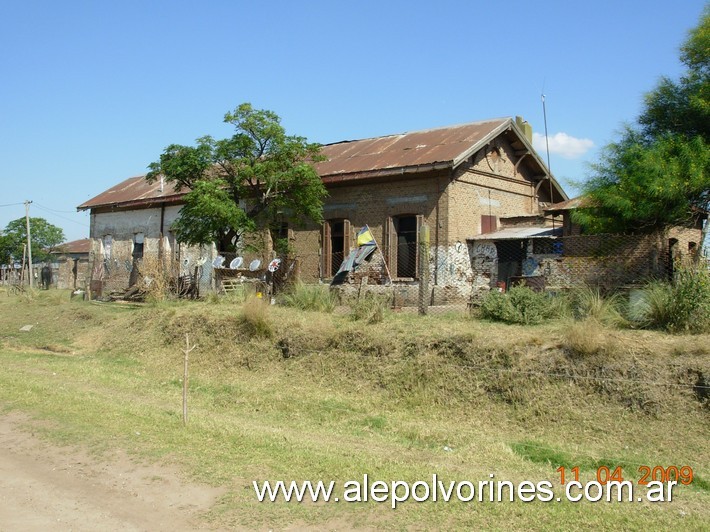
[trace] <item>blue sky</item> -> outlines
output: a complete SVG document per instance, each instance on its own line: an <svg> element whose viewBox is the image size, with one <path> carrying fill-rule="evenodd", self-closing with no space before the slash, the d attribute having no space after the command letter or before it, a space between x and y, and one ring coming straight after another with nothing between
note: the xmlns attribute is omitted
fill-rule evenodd
<svg viewBox="0 0 710 532"><path fill-rule="evenodd" d="M205 133L224 138L232 133L221 121L225 112L246 101L279 114L288 132L322 144L521 114L539 135L545 132L540 94L545 93L552 171L572 195L577 191L569 183L583 180L600 147L614 139L622 124L636 119L645 95L663 75L676 78L682 70L678 50L690 29L697 25L706 0L599 0L583 2L549 0L492 2L476 1L289 1L245 2L239 0L167 1L0 1L0 229L24 214L23 200L32 200L31 213L63 228L69 241L88 236L89 214L74 212L77 205L126 178L143 173L169 143L190 144Z"/></svg>

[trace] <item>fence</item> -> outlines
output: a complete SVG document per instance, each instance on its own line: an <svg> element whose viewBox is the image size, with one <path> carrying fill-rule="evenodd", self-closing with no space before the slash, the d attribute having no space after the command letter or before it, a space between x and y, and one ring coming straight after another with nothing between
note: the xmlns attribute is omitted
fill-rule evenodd
<svg viewBox="0 0 710 532"><path fill-rule="evenodd" d="M559 237L520 236L507 238L491 238L482 234L465 241L431 244L424 229L418 233L419 242L404 237L385 250L379 247L358 267L349 272L343 283L331 288L343 305L350 305L368 294L378 295L396 309L426 312L464 310L477 305L492 291L506 291L515 285L525 285L537 291L559 292L582 286L595 286L602 292L624 291L638 287L653 279L671 279L678 265L699 263L701 259L693 233L670 238L666 235L582 235ZM226 287L245 284L255 290L277 294L293 281L328 284L347 257L342 251L325 257L319 252L297 252L284 259L272 273L268 267L269 260L258 254L223 253L213 256L203 251L168 259L121 257L93 261L91 277L94 292L107 294L123 291L145 277L150 282L160 276L165 287L177 294L193 296L205 295L211 291L224 292Z"/></svg>

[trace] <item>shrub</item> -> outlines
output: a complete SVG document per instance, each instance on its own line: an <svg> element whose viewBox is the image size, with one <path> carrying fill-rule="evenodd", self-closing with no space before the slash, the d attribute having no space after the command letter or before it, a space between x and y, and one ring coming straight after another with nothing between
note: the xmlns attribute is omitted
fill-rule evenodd
<svg viewBox="0 0 710 532"><path fill-rule="evenodd" d="M296 282L282 298L282 301L285 305L303 310L325 312L332 312L336 305L336 296L332 293L327 285L305 284L301 282Z"/></svg>
<svg viewBox="0 0 710 532"><path fill-rule="evenodd" d="M526 286L514 286L505 294L495 291L488 294L481 305L481 315L485 318L508 323L531 324L537 324L554 316L556 304L549 295L540 292L536 292Z"/></svg>
<svg viewBox="0 0 710 532"><path fill-rule="evenodd" d="M666 330L670 332L710 333L710 273L704 269L683 269L678 271L672 283L653 282L647 286L639 303L635 308L632 316L633 320L643 327Z"/></svg>

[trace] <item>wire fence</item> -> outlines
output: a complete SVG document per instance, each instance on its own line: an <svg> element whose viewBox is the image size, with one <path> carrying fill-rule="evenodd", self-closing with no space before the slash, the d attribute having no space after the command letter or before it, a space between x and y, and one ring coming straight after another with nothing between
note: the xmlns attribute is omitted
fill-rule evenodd
<svg viewBox="0 0 710 532"><path fill-rule="evenodd" d="M335 251L324 256L322 250L311 252L293 251L290 255L278 257L255 253L185 253L178 255L137 257L132 255L104 257L91 256L87 285L96 294L120 293L133 286L152 282L159 277L165 278L161 285L176 295L191 297L205 296L211 292L227 293L237 287L242 291L262 292L269 296L276 296L297 281L329 286L341 305L351 306L364 297L377 296L394 309L424 313L435 312L467 311L478 306L492 292L506 293L514 286L525 286L537 292L559 294L581 287L592 286L604 294L619 292L630 294L650 281L672 281L678 268L708 264L699 252L698 235L688 232L673 237L654 235L580 235L560 237L517 236L515 232L509 238L491 238L484 234L468 240L434 244L414 240L407 236L385 247L375 246L367 253L360 253L361 249Z"/></svg>

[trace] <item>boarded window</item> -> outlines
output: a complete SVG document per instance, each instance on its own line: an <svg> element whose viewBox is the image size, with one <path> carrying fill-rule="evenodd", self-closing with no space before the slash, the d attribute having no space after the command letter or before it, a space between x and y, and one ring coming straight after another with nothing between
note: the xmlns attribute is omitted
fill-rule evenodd
<svg viewBox="0 0 710 532"><path fill-rule="evenodd" d="M144 233L135 233L134 235L132 256L137 259L143 257L144 249Z"/></svg>
<svg viewBox="0 0 710 532"><path fill-rule="evenodd" d="M112 248L112 235L105 235L103 238L103 257L108 260L112 259L111 258Z"/></svg>
<svg viewBox="0 0 710 532"><path fill-rule="evenodd" d="M494 215L481 215L481 234L491 233L497 230L497 217Z"/></svg>

